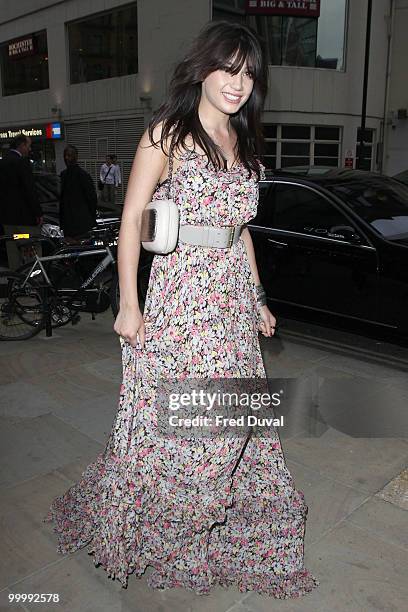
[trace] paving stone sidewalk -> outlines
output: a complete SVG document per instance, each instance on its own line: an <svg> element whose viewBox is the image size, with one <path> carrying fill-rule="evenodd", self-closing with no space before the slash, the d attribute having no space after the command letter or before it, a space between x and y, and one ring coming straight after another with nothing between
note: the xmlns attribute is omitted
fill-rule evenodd
<svg viewBox="0 0 408 612"><path fill-rule="evenodd" d="M158 592L147 587L145 576L140 579L131 574L128 589L122 589L119 582L110 580L102 567L95 568L85 548L67 557L56 553L56 540L50 526L41 522L51 500L71 486L105 445L116 412L121 375L120 348L109 311L93 320L84 314L79 325L57 329L51 339L42 334L26 342L0 343L0 442L2 453L0 480L0 610L22 610L82 612L272 612L335 612L406 611L408 598L408 439L404 428L408 401L408 349L292 321L283 321L278 337L268 339L260 337L265 364L270 378L293 378L300 386L311 380L317 381L321 400L330 401L330 410L309 411L301 401L296 404L288 427L280 432L285 457L298 489L303 490L309 507L305 544L305 565L320 579L321 586L299 600L276 600L253 593L241 593L233 588L217 588L208 596L198 596L182 588ZM7 603L11 593L59 593L60 603ZM339 390L335 397L324 396L324 383ZM368 430L369 436L354 435Z"/></svg>

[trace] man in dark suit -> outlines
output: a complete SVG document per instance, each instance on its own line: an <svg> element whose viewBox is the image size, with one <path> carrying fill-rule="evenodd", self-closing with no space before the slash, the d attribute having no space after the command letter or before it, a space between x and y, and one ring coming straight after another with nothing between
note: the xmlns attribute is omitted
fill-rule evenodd
<svg viewBox="0 0 408 612"><path fill-rule="evenodd" d="M79 238L95 226L96 222L97 196L96 191L91 176L82 168L78 164L78 152L75 146L69 145L64 149L64 158L67 168L61 172L60 217L60 225L65 237L72 238Z"/></svg>
<svg viewBox="0 0 408 612"><path fill-rule="evenodd" d="M35 188L31 163L28 157L31 147L31 139L23 135L19 135L11 142L9 151L0 161L0 221L6 234L28 233L32 236L40 234L40 226L42 222L42 211ZM22 256L15 241L8 241L7 246L7 251L10 268L15 269L22 263Z"/></svg>

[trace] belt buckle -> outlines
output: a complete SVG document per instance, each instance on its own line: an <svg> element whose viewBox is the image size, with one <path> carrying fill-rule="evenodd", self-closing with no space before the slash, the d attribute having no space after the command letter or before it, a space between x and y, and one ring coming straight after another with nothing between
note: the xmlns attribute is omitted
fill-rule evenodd
<svg viewBox="0 0 408 612"><path fill-rule="evenodd" d="M231 248L232 247L235 231L235 226L231 226L230 229L230 234L227 243L227 248Z"/></svg>

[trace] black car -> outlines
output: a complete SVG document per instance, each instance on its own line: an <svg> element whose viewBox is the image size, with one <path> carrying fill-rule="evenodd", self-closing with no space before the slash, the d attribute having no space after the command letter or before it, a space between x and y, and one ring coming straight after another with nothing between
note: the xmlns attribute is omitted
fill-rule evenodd
<svg viewBox="0 0 408 612"><path fill-rule="evenodd" d="M357 331L392 334L408 339L408 187L389 177L364 171L322 167L298 167L278 170L259 183L260 196L257 216L247 224L253 240L259 274L268 296L270 309L274 313ZM139 292L142 304L147 290L153 254L141 248L139 264Z"/></svg>
<svg viewBox="0 0 408 612"><path fill-rule="evenodd" d="M408 170L405 170L395 175L393 175L393 178L407 185L408 185Z"/></svg>
<svg viewBox="0 0 408 612"><path fill-rule="evenodd" d="M376 330L386 331L408 338L408 187L384 175L351 169L308 167L278 169L259 183L260 197L257 216L248 224L253 241L260 278L269 299L271 312L333 324L348 322L354 330L356 325L366 324Z"/></svg>

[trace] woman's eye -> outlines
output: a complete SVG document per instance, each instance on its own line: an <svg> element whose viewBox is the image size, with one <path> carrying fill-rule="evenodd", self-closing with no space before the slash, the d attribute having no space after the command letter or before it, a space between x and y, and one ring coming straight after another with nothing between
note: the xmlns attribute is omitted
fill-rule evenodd
<svg viewBox="0 0 408 612"><path fill-rule="evenodd" d="M220 69L227 73L231 74L232 72L232 68L229 66L224 66ZM246 71L242 74L247 77L253 80L253 75L251 71Z"/></svg>

